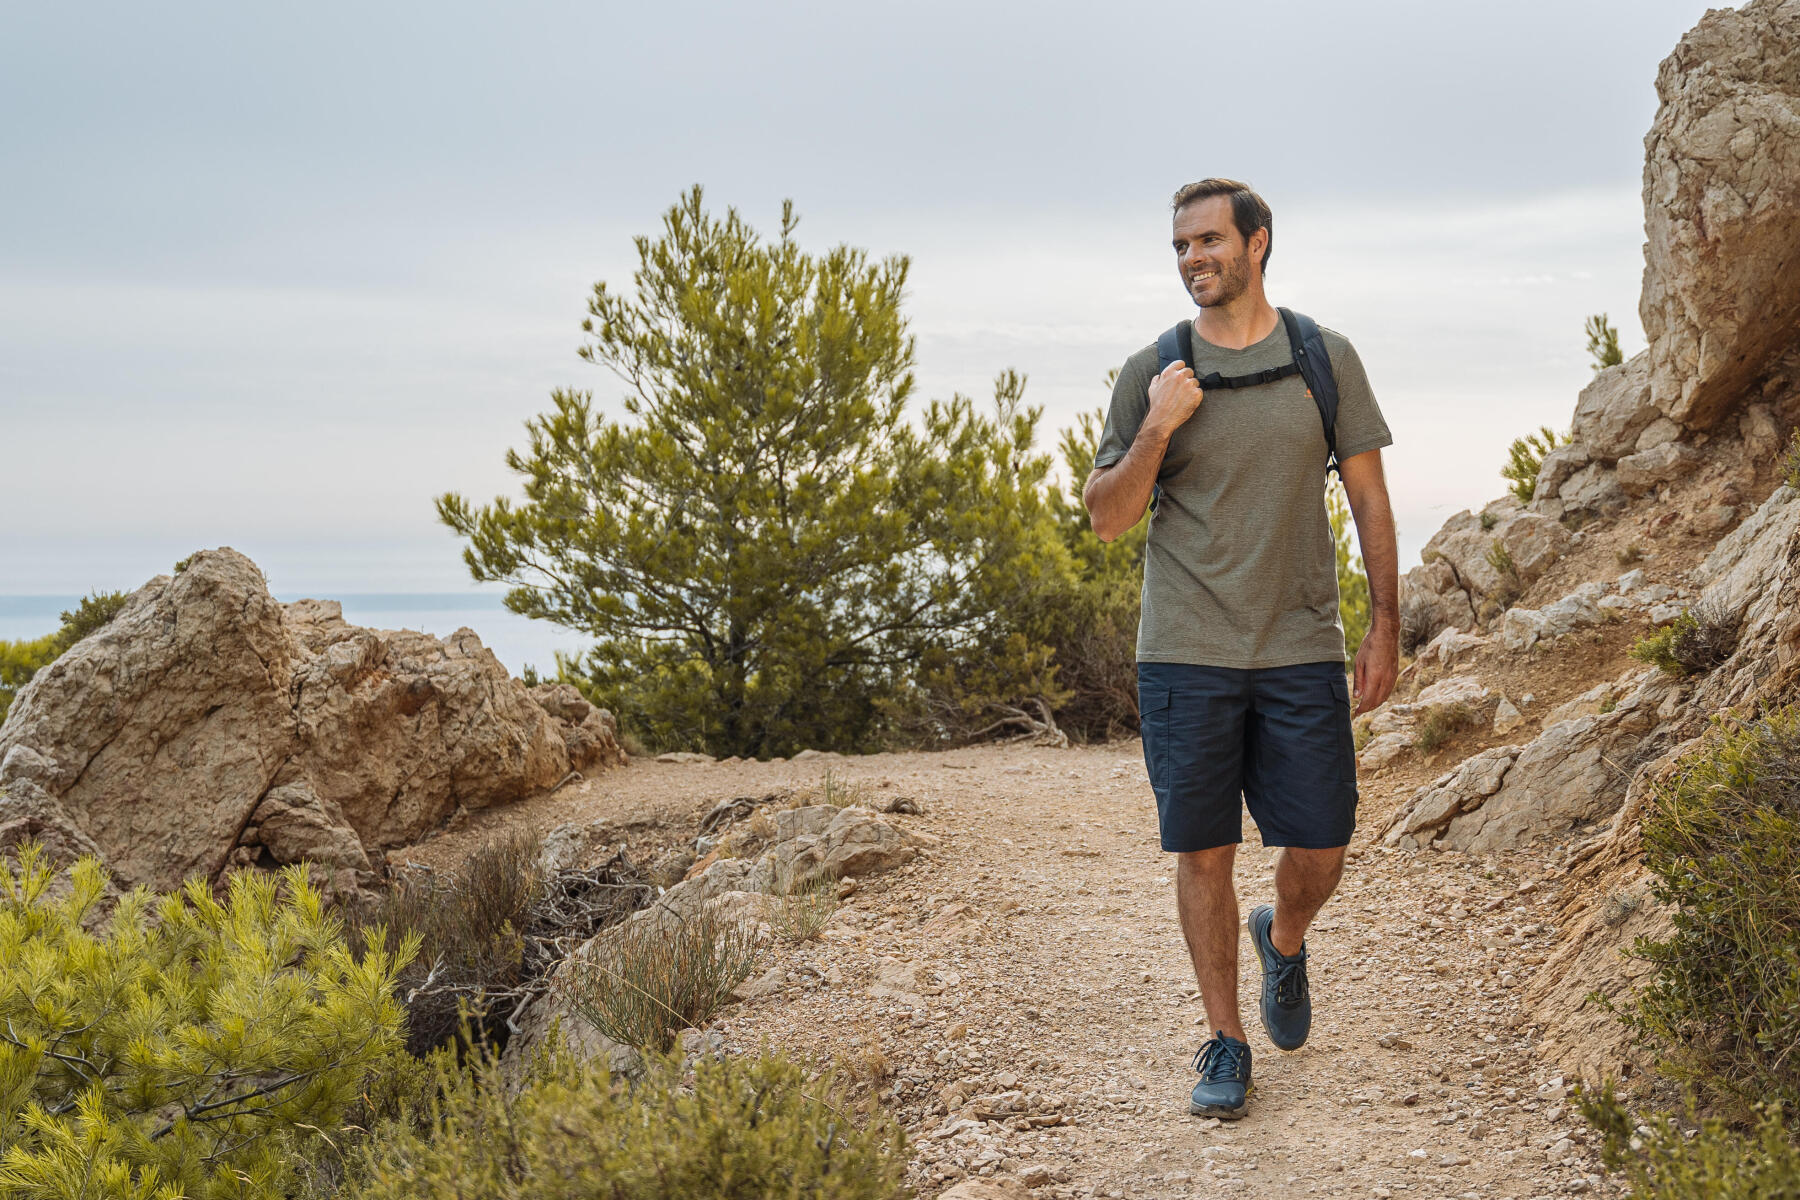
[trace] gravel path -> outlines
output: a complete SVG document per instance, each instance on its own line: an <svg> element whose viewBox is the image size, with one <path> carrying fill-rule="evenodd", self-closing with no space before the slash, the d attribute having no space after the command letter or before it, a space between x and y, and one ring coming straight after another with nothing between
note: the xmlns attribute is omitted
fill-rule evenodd
<svg viewBox="0 0 1800 1200"><path fill-rule="evenodd" d="M845 1064L907 1125L915 1145L914 1182L929 1197L970 1175L1015 1176L1047 1197L1261 1195L1525 1197L1613 1190L1600 1176L1585 1125L1566 1101L1561 1079L1533 1058L1530 1030L1518 1027L1517 990L1551 944L1545 856L1481 861L1444 853L1390 851L1367 844L1390 800L1368 792L1344 884L1309 935L1315 1024L1307 1047L1285 1055L1268 1044L1253 1016L1259 973L1245 939L1242 996L1255 1059L1256 1093L1247 1119L1223 1124L1186 1115L1191 1056L1206 1031L1174 912L1171 859L1161 853L1137 741L1077 750L1006 748L830 760L833 770L880 797L908 795L922 804L924 816L898 819L941 839L919 862L862 883L815 942L776 948L754 998L725 1011L718 1025L734 1049L769 1043ZM645 790L755 791L757 779L821 764L638 766ZM1238 867L1241 910L1272 896L1272 861L1247 827Z"/></svg>

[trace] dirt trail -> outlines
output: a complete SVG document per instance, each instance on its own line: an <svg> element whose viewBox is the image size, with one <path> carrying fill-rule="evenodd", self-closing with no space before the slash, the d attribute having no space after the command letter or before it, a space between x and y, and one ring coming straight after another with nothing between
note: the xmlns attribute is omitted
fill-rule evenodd
<svg viewBox="0 0 1800 1200"><path fill-rule="evenodd" d="M1309 936L1315 1024L1307 1047L1287 1055L1269 1045L1254 1016L1259 974L1247 938L1242 945L1242 1001L1254 1055L1256 1093L1249 1117L1226 1125L1186 1115L1191 1055L1206 1033L1174 913L1170 859L1157 848L1155 813L1136 741L1083 749L995 748L767 764L640 763L491 819L545 826L563 821L697 814L719 800L818 781L826 766L877 800L910 795L925 814L897 819L940 840L919 862L863 882L815 942L770 947L756 997L727 1009L716 1024L734 1050L770 1044L846 1062L908 1127L915 1149L913 1182L928 1197L973 1174L1023 1177L1044 1197L1292 1196L1527 1197L1609 1190L1554 1073L1535 1059L1514 998L1555 937L1548 923L1556 847L1512 859L1384 850L1369 841L1395 800L1387 788L1366 786L1346 881ZM1242 911L1272 896L1272 853L1261 848L1247 819L1238 872ZM486 835L485 822L432 844L433 857Z"/></svg>

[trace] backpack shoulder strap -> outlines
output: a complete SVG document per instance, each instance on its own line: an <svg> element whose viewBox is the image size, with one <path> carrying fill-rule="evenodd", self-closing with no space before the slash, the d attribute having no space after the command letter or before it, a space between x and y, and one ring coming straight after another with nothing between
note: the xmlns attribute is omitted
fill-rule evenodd
<svg viewBox="0 0 1800 1200"><path fill-rule="evenodd" d="M1183 320L1159 335L1156 345L1158 354L1158 375L1178 360L1193 368L1193 329L1191 321ZM1154 484L1148 510L1154 516L1158 512L1162 490L1159 484Z"/></svg>
<svg viewBox="0 0 1800 1200"><path fill-rule="evenodd" d="M1194 362L1192 341L1193 333L1192 322L1184 320L1159 335L1157 342L1159 374L1175 361L1180 361L1192 368Z"/></svg>
<svg viewBox="0 0 1800 1200"><path fill-rule="evenodd" d="M1295 362L1319 409L1329 453L1327 471L1339 474L1336 452L1335 426L1339 397L1329 353L1317 324L1309 317L1284 307L1277 310L1285 326Z"/></svg>

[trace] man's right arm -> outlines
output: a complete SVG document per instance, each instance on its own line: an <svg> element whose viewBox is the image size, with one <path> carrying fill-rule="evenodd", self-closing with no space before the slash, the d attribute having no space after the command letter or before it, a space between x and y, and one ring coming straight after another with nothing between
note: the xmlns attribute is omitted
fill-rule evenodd
<svg viewBox="0 0 1800 1200"><path fill-rule="evenodd" d="M1149 409L1124 457L1110 465L1095 468L1084 486L1083 501L1090 514L1092 528L1102 541L1111 542L1136 524L1147 509L1170 437L1196 410L1204 397L1190 368L1178 360L1153 380L1148 389Z"/></svg>

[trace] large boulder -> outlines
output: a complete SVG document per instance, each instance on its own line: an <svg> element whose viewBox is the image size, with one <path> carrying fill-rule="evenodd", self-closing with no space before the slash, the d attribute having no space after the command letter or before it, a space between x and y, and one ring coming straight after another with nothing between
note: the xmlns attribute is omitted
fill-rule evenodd
<svg viewBox="0 0 1800 1200"><path fill-rule="evenodd" d="M593 740L610 722L582 712L573 723L548 713L467 629L443 641L422 633L368 630L347 624L335 602L275 602L255 564L233 550L200 552L178 575L156 578L135 593L114 619L39 673L19 695L0 733L0 784L22 821L81 834L123 882L170 889L192 874L214 879L226 866L313 862L339 892L371 883L384 849L417 840L458 812L514 801L556 785L571 769L570 737ZM617 761L616 742L584 753L590 761Z"/></svg>
<svg viewBox="0 0 1800 1200"><path fill-rule="evenodd" d="M1646 266L1639 313L1649 342L1651 398L1662 413L1689 428L1706 429L1733 408L1800 331L1800 289L1794 285L1793 268L1800 255L1800 7L1789 0L1752 0L1738 8L1710 10L1661 64L1656 82L1661 105L1647 138L1643 196L1646 217Z"/></svg>

